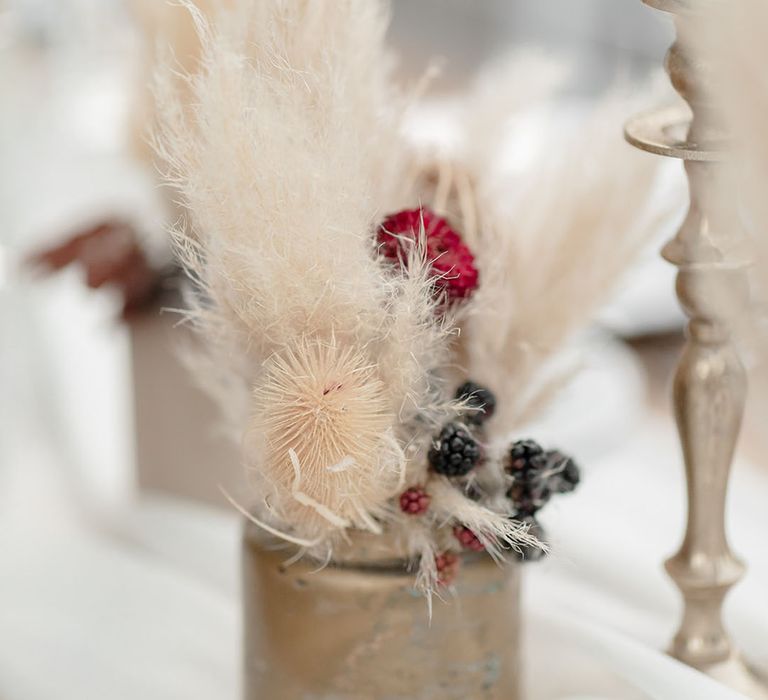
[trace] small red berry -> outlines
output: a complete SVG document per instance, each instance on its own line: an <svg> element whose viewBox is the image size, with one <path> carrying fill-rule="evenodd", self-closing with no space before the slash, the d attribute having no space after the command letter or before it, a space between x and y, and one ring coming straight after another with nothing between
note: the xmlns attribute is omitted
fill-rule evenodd
<svg viewBox="0 0 768 700"><path fill-rule="evenodd" d="M465 548L477 552L483 551L485 547L474 532L468 528L462 525L456 525L453 530L454 535L461 545Z"/></svg>
<svg viewBox="0 0 768 700"><path fill-rule="evenodd" d="M438 583L443 586L447 586L451 584L457 575L460 565L460 559L455 553L448 551L437 555L435 559L435 563L438 574Z"/></svg>
<svg viewBox="0 0 768 700"><path fill-rule="evenodd" d="M422 515L428 510L431 499L428 493L421 487L412 487L403 492L400 497L400 507L403 512L410 515Z"/></svg>
<svg viewBox="0 0 768 700"><path fill-rule="evenodd" d="M446 220L438 216L426 207L398 212L389 216L383 221L378 230L378 240L382 256L394 261L401 261L407 256L408 242L415 242L419 239L423 224L425 239L425 254L435 278L435 287L446 296L448 303L469 297L478 285L478 272L474 262L474 257L457 232L452 229Z"/></svg>

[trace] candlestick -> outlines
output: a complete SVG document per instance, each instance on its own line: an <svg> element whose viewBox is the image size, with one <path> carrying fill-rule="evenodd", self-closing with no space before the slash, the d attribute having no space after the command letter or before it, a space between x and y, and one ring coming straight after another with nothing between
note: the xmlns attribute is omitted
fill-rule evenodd
<svg viewBox="0 0 768 700"><path fill-rule="evenodd" d="M690 209L676 237L664 247L663 257L678 267L676 293L689 320L686 343L675 376L673 388L674 410L682 447L687 485L688 513L686 533L679 551L665 563L668 572L682 593L684 606L681 624L669 650L673 656L753 698L768 699L766 685L751 672L738 654L722 622L722 603L729 590L742 577L745 567L729 548L725 527L725 503L732 458L739 431L745 402L746 377L729 332L729 310L746 304L748 297L745 269L750 261L742 252L743 232L733 227L734 218L726 214L722 197L714 195L722 190L725 135L722 122L709 93L712 67L701 56L690 51L690 40L703 9L724 0L644 0L645 4L674 14L677 37L666 56L666 68L673 86L690 107L671 108L635 118L626 125L627 141L644 150L684 160L690 188Z"/></svg>

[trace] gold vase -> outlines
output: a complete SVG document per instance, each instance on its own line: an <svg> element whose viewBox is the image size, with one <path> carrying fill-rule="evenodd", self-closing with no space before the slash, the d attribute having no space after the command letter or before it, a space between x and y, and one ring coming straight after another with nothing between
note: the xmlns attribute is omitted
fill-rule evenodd
<svg viewBox="0 0 768 700"><path fill-rule="evenodd" d="M413 589L414 578L400 561L368 560L321 567L302 561L286 566L287 553L268 548L253 526L246 524L243 540L244 645L245 661L244 696L246 700L440 700L517 700L519 696L519 565L498 566L483 554L465 560L455 581L455 598L446 594L445 601L435 600L430 623L426 599Z"/></svg>

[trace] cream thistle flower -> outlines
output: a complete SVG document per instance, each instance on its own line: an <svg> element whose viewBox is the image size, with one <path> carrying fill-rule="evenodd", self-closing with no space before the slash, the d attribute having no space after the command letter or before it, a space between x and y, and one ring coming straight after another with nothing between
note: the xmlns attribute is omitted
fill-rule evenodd
<svg viewBox="0 0 768 700"><path fill-rule="evenodd" d="M390 400L377 372L364 355L350 347L341 347L334 342L304 341L273 356L266 363L263 378L254 391L255 410L246 440L259 442L258 448L246 451L257 461L252 466L259 472L270 493L266 500L280 519L292 524L296 533L304 537L315 538L333 529L353 526L379 532L380 528L374 516L402 484L404 459L391 430L393 418L389 408Z"/></svg>

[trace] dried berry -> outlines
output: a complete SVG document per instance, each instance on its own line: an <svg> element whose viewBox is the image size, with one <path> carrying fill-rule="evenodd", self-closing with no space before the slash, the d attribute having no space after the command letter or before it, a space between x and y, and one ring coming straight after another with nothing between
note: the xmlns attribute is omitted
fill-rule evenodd
<svg viewBox="0 0 768 700"><path fill-rule="evenodd" d="M555 493L565 494L574 491L580 482L580 469L573 459L557 450L551 450L546 453L547 461L546 471L548 475L548 482L550 490Z"/></svg>
<svg viewBox="0 0 768 700"><path fill-rule="evenodd" d="M438 216L426 207L397 212L387 217L379 227L377 236L382 255L390 260L403 262L407 260L410 248L421 238L422 225L424 230L424 252L435 279L435 286L450 302L468 298L478 285L478 272L474 262L474 257L457 232L452 229L446 220Z"/></svg>
<svg viewBox="0 0 768 700"><path fill-rule="evenodd" d="M470 529L462 525L456 525L453 529L453 534L462 546L467 549L477 552L484 551L485 547L475 533Z"/></svg>
<svg viewBox="0 0 768 700"><path fill-rule="evenodd" d="M431 498L428 493L421 487L412 487L402 493L399 500L401 509L404 513L411 515L422 515L428 510Z"/></svg>
<svg viewBox="0 0 768 700"><path fill-rule="evenodd" d="M469 408L473 409L467 413L466 419L470 422L476 425L482 424L492 416L496 407L496 399L494 394L488 389L471 381L468 381L461 385L456 393L456 398L465 402Z"/></svg>
<svg viewBox="0 0 768 700"><path fill-rule="evenodd" d="M484 491L480 489L475 481L468 481L464 486L464 496L470 500L474 502L478 502L484 499L487 495Z"/></svg>
<svg viewBox="0 0 768 700"><path fill-rule="evenodd" d="M513 549L513 556L520 562L532 562L542 560L546 555L546 551L539 547L532 545L520 545L518 549ZM528 533L535 537L542 543L546 542L545 532L534 516L528 516L516 519L529 526Z"/></svg>
<svg viewBox="0 0 768 700"><path fill-rule="evenodd" d="M533 516L550 501L552 493L547 480L543 474L530 474L518 477L508 491L506 496L512 501L515 517Z"/></svg>
<svg viewBox="0 0 768 700"><path fill-rule="evenodd" d="M466 474L476 466L480 458L481 452L480 447L464 426L457 423L448 423L441 431L438 437L434 442L428 454L429 463L434 471L445 476L461 476Z"/></svg>
<svg viewBox="0 0 768 700"><path fill-rule="evenodd" d="M529 473L544 470L547 464L547 458L544 449L534 440L527 439L517 441L510 447L508 467L511 474L516 476L522 472Z"/></svg>
<svg viewBox="0 0 768 700"><path fill-rule="evenodd" d="M454 581L460 567L460 560L457 554L448 551L437 555L435 558L435 563L438 575L438 583L443 586L448 586Z"/></svg>

